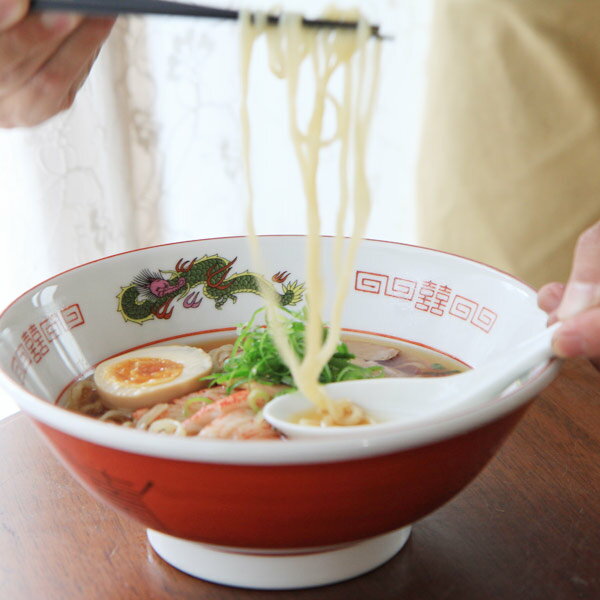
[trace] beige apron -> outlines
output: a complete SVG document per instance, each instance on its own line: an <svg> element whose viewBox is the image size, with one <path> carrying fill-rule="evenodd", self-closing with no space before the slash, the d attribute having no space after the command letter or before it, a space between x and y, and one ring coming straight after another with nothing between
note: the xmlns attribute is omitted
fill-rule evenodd
<svg viewBox="0 0 600 600"><path fill-rule="evenodd" d="M577 235L600 218L600 0L437 0L429 68L429 82L418 178L418 225L421 244L480 260L516 275L534 285L567 278Z"/></svg>

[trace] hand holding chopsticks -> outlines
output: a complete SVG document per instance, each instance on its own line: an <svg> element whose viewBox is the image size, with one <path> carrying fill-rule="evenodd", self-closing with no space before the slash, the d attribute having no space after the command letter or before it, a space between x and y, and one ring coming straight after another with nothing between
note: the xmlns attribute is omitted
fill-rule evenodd
<svg viewBox="0 0 600 600"><path fill-rule="evenodd" d="M2 0L2 10L0 14L0 126L5 128L37 125L70 106L77 92L87 75L102 44L108 35L114 22L114 18L88 19L81 15L67 14L63 12L39 13L28 11L28 0Z"/></svg>
<svg viewBox="0 0 600 600"><path fill-rule="evenodd" d="M28 6L27 0L2 0L3 4L0 14L0 127L32 126L40 123L70 106L77 92L87 75L102 44L108 35L116 16L122 14L172 15L231 20L239 19L240 11L161 0L32 0ZM356 30L358 22L327 19L305 19L304 27ZM274 25L279 22L280 14L270 14L265 16L268 23ZM372 35L382 40L378 26L371 26ZM86 18L90 16L106 18Z"/></svg>
<svg viewBox="0 0 600 600"><path fill-rule="evenodd" d="M31 0L31 9L35 10L73 12L94 15L145 14L186 16L230 20L235 20L239 18L240 11L164 0ZM302 23L307 27L354 29L358 26L356 21L342 21L330 19L308 19L304 18ZM279 22L279 15L267 15L268 23L275 25ZM372 34L377 37L381 37L378 26L371 26Z"/></svg>

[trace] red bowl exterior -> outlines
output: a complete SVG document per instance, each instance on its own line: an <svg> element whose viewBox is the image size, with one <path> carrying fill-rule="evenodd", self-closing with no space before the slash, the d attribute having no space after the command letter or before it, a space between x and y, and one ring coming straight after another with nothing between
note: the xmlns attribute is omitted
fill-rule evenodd
<svg viewBox="0 0 600 600"><path fill-rule="evenodd" d="M230 547L265 549L288 549L332 545L371 537L413 523L445 503L468 484L483 469L528 407L524 406L498 420L464 434L422 447L364 459L314 464L259 466L192 462L154 457L126 452L91 443L35 422L65 464L85 487L101 500L149 527L177 537ZM273 442L273 452L277 451L277 444L290 442Z"/></svg>

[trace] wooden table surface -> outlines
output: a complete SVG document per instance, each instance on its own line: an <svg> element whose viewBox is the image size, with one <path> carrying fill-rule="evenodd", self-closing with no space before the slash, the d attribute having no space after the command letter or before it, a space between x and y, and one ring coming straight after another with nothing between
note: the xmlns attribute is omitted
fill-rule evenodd
<svg viewBox="0 0 600 600"><path fill-rule="evenodd" d="M96 502L75 482L47 448L25 416L18 414L0 422L0 598L7 600L183 599L230 600L261 599L342 600L531 599L600 599L600 376L587 362L577 361L567 364L558 379L542 393L500 452L476 481L444 507L416 524L407 546L387 564L366 575L344 583L301 591L271 592L234 589L194 579L165 564L151 549L142 527Z"/></svg>

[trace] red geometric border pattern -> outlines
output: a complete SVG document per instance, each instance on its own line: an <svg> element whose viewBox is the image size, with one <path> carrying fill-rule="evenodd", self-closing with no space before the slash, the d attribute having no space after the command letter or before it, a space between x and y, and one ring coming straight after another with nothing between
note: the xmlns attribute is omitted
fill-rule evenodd
<svg viewBox="0 0 600 600"><path fill-rule="evenodd" d="M386 285L385 295L388 296L404 300L411 301L414 297L418 282L398 277L394 277L391 281L391 284L388 278L388 285Z"/></svg>
<svg viewBox="0 0 600 600"><path fill-rule="evenodd" d="M31 363L38 363L49 353L51 344L67 331L84 324L85 320L79 304L75 303L49 315L38 324L31 324L21 334L21 343L16 349L11 360L11 368L18 381L23 383Z"/></svg>
<svg viewBox="0 0 600 600"><path fill-rule="evenodd" d="M411 302L414 309L440 317L449 315L470 323L486 333L490 332L496 323L498 316L493 310L471 299L459 294L454 294L451 287L429 280L420 282L392 275L363 271L356 271L354 288L356 292L360 292L390 297Z"/></svg>
<svg viewBox="0 0 600 600"><path fill-rule="evenodd" d="M478 312L473 318L471 322L476 326L483 330L485 333L489 333L493 327L497 319L497 313L486 307L482 307Z"/></svg>
<svg viewBox="0 0 600 600"><path fill-rule="evenodd" d="M468 321L472 319L476 313L476 312L479 307L479 303L459 295L456 295L449 310L449 314L463 320Z"/></svg>
<svg viewBox="0 0 600 600"><path fill-rule="evenodd" d="M361 292L376 294L380 293L382 289L387 289L388 279L389 279L387 275L381 275L357 270L355 278L355 290Z"/></svg>

